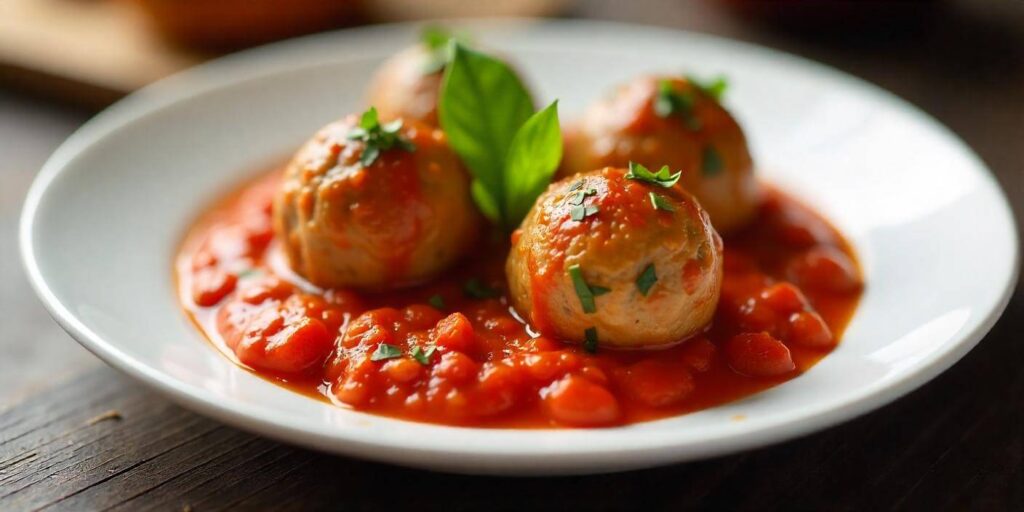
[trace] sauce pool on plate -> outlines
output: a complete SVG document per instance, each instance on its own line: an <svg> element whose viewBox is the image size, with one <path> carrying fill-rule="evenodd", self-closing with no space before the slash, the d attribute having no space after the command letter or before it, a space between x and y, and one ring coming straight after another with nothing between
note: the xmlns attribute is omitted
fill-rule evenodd
<svg viewBox="0 0 1024 512"><path fill-rule="evenodd" d="M622 425L678 415L733 401L799 376L835 348L861 296L860 270L849 244L827 221L786 194L766 186L753 223L724 237L724 273L720 298L709 328L669 348L646 350L589 349L538 333L510 308L504 269L510 246L506 234L486 234L471 253L441 277L421 285L391 292L367 293L314 287L290 271L272 230L272 202L282 175L275 170L215 204L190 229L176 259L176 277L182 307L213 345L244 368L298 392L356 410L415 421L475 427L516 428L588 427Z"/></svg>

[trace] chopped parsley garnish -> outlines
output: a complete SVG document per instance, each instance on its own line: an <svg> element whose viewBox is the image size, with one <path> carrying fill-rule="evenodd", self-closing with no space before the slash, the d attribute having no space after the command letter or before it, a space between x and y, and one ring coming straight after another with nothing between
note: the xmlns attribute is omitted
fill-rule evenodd
<svg viewBox="0 0 1024 512"><path fill-rule="evenodd" d="M659 195L652 191L649 195L650 200L655 210L660 210L670 212L674 212L675 208L664 196Z"/></svg>
<svg viewBox="0 0 1024 512"><path fill-rule="evenodd" d="M708 145L703 149L702 156L702 174L706 176L712 176L718 174L724 168L724 164L720 154L714 146Z"/></svg>
<svg viewBox="0 0 1024 512"><path fill-rule="evenodd" d="M671 174L670 168L666 165L661 168L656 174L652 172L642 165L631 161L629 164L629 170L624 178L658 185L665 188L670 188L676 184L681 178L682 171Z"/></svg>
<svg viewBox="0 0 1024 512"><path fill-rule="evenodd" d="M572 205L582 205L586 197L592 196L597 194L597 190L593 188L582 189L583 182L578 182L569 189L575 191L567 197L567 202Z"/></svg>
<svg viewBox="0 0 1024 512"><path fill-rule="evenodd" d="M598 342L597 329L594 327L590 327L584 330L584 340L583 347L586 352L591 353L596 353L598 348Z"/></svg>
<svg viewBox="0 0 1024 512"><path fill-rule="evenodd" d="M679 117L690 130L699 130L701 126L700 120L693 114L694 98L692 92L676 90L671 80L665 79L658 82L658 90L653 102L654 111L659 117L666 118L674 115Z"/></svg>
<svg viewBox="0 0 1024 512"><path fill-rule="evenodd" d="M650 290L657 281L657 277L654 264L652 263L645 268L638 277L635 284L642 295L647 296Z"/></svg>
<svg viewBox="0 0 1024 512"><path fill-rule="evenodd" d="M573 283L576 294L580 300L583 311L588 314L596 312L596 308L595 297L602 295L611 291L609 288L588 284L583 277L581 267L578 264L568 267L568 273Z"/></svg>
<svg viewBox="0 0 1024 512"><path fill-rule="evenodd" d="M466 282L463 287L464 293L469 297L476 299L483 299L494 298L499 295L499 290L490 287L486 285L478 279L474 278Z"/></svg>
<svg viewBox="0 0 1024 512"><path fill-rule="evenodd" d="M408 152L412 152L416 149L414 144L400 135L399 131L402 126L402 120L397 120L381 125L379 119L377 111L373 106L362 114L358 125L349 132L348 139L361 141L365 145L360 158L360 164L365 167L372 165L382 152L396 147Z"/></svg>
<svg viewBox="0 0 1024 512"><path fill-rule="evenodd" d="M693 76L687 76L687 80L705 94L716 101L720 101L728 87L728 80L723 76L718 76L710 81L703 81Z"/></svg>
<svg viewBox="0 0 1024 512"><path fill-rule="evenodd" d="M573 221L581 221L585 218L597 214L599 210L598 206L594 205L574 205L570 211L570 216Z"/></svg>
<svg viewBox="0 0 1024 512"><path fill-rule="evenodd" d="M446 309L446 305L442 296L438 294L435 294L428 299L428 304L429 304L436 309L441 310Z"/></svg>
<svg viewBox="0 0 1024 512"><path fill-rule="evenodd" d="M431 357L436 350L436 346L431 346L424 350L419 345L415 345L410 352L411 357L412 357L416 360L423 365L429 365Z"/></svg>
<svg viewBox="0 0 1024 512"><path fill-rule="evenodd" d="M396 346L384 343L381 343L371 355L371 361L379 361L401 357L402 353L401 349Z"/></svg>

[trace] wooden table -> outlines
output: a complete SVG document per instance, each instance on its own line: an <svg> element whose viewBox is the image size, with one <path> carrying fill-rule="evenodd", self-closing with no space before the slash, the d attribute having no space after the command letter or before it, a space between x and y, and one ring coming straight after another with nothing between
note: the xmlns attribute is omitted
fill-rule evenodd
<svg viewBox="0 0 1024 512"><path fill-rule="evenodd" d="M502 508L653 508L820 509L861 510L874 508L1024 510L1024 293L1019 288L1003 318L975 350L945 374L899 401L847 424L785 444L733 456L657 469L602 476L513 480L428 473L331 456L295 448L241 432L181 409L96 361L57 328L34 298L21 272L15 241L16 217L27 186L47 153L90 114L0 90L0 309L7 317L0 327L0 418L0 510L51 508L77 510L112 508L171 510L364 508L393 504L421 507L431 502L449 509ZM908 29L878 20L869 36L807 36L737 19L710 2L597 0L578 3L574 14L692 29L756 42L814 58L878 83L930 112L966 140L992 168L1012 201L1020 224L1024 192L1024 4L997 9L935 8L932 16Z"/></svg>

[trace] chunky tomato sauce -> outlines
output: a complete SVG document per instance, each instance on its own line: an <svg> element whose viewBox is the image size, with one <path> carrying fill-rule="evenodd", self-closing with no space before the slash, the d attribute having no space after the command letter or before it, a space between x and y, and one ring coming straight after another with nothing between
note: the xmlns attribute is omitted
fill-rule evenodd
<svg viewBox="0 0 1024 512"><path fill-rule="evenodd" d="M379 295L317 289L289 272L271 229L271 202L280 179L276 171L221 201L203 216L188 233L175 266L182 305L199 328L226 355L257 374L302 393L357 410L416 421L480 427L546 428L621 425L682 414L742 398L800 375L835 347L862 294L861 276L849 244L824 219L786 195L767 187L757 220L741 232L725 238L725 272L721 299L711 327L704 333L666 349L641 351L599 350L595 354L537 333L509 308L503 270L508 248L506 237L497 234L481 242L473 255L442 278L426 285Z"/></svg>

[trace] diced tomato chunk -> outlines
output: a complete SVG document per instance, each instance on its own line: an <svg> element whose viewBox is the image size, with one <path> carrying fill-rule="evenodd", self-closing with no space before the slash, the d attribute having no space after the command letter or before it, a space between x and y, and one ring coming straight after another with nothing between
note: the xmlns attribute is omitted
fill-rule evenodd
<svg viewBox="0 0 1024 512"><path fill-rule="evenodd" d="M609 384L609 379L606 372L600 367L592 364L582 367L577 373L581 376L600 385L605 386Z"/></svg>
<svg viewBox="0 0 1024 512"><path fill-rule="evenodd" d="M580 365L580 357L568 351L557 351L525 354L522 358L522 366L530 377L539 382L548 383L566 373L577 369Z"/></svg>
<svg viewBox="0 0 1024 512"><path fill-rule="evenodd" d="M207 267L194 272L192 276L192 299L198 306L209 307L218 303L226 296L234 290L237 282L236 276L216 267Z"/></svg>
<svg viewBox="0 0 1024 512"><path fill-rule="evenodd" d="M542 352L559 350L564 348L564 344L544 336L539 336L528 341L527 345L531 347L536 352Z"/></svg>
<svg viewBox="0 0 1024 512"><path fill-rule="evenodd" d="M761 294L761 298L769 307L782 314L789 314L798 311L804 310L808 305L808 301L802 292L795 286L787 282L780 282L765 289Z"/></svg>
<svg viewBox="0 0 1024 512"><path fill-rule="evenodd" d="M820 247L809 250L789 265L789 273L794 280L806 289L814 289L838 293L847 293L856 291L861 288L861 282L854 264L845 254L836 248L828 247Z"/></svg>
<svg viewBox="0 0 1024 512"><path fill-rule="evenodd" d="M760 377L771 377L783 375L794 371L796 367L789 350L783 343L767 333L745 333L734 336L727 341L725 347L725 355L731 367L738 372L749 376Z"/></svg>
<svg viewBox="0 0 1024 512"><path fill-rule="evenodd" d="M394 344L395 336L394 329L400 318L400 313L392 308L380 308L363 313L350 322L341 343L342 347L353 348L359 345L376 347L382 343Z"/></svg>
<svg viewBox="0 0 1024 512"><path fill-rule="evenodd" d="M619 420L620 410L618 402L612 393L602 386L584 377L569 374L547 388L543 396L543 403L548 414L554 421L571 426L586 427L607 425Z"/></svg>
<svg viewBox="0 0 1024 512"><path fill-rule="evenodd" d="M433 327L443 318L443 314L439 312L434 308L425 304L415 304L406 307L403 311L403 316L406 322L405 327L410 330L423 330Z"/></svg>
<svg viewBox="0 0 1024 512"><path fill-rule="evenodd" d="M455 384L461 384L467 382L476 376L479 366L479 364L463 353L459 352L449 352L442 355L438 363L434 366L433 370L434 374L447 380Z"/></svg>
<svg viewBox="0 0 1024 512"><path fill-rule="evenodd" d="M470 352L474 347L475 332L470 322L466 316L461 313L452 313L440 321L433 330L433 340L435 345L442 351L451 351Z"/></svg>
<svg viewBox="0 0 1024 512"><path fill-rule="evenodd" d="M646 359L624 368L616 374L617 381L622 388L633 397L646 405L653 407L659 407L679 402L692 393L695 387L693 377L685 366L680 363L674 363L657 359Z"/></svg>
<svg viewBox="0 0 1024 512"><path fill-rule="evenodd" d="M507 410L515 404L521 383L518 372L514 367L501 363L485 363L480 372L479 381L474 390L473 396L474 414L481 416L490 416Z"/></svg>
<svg viewBox="0 0 1024 512"><path fill-rule="evenodd" d="M294 287L290 284L274 276L266 276L252 282L244 284L239 295L242 300L251 304L259 304L269 299L283 300L293 293Z"/></svg>
<svg viewBox="0 0 1024 512"><path fill-rule="evenodd" d="M418 362L411 358L403 357L388 361L382 366L381 370L391 381L402 384L411 382L417 379L422 375L424 367Z"/></svg>
<svg viewBox="0 0 1024 512"><path fill-rule="evenodd" d="M366 405L372 398L373 386L376 369L368 356L356 361L352 361L342 381L334 383L331 390L335 397L342 402L354 406Z"/></svg>
<svg viewBox="0 0 1024 512"><path fill-rule="evenodd" d="M262 309L246 326L244 335L235 348L236 354L240 361L255 368L288 373L299 373L322 363L332 349L334 337L321 320L315 317L316 312L311 312L298 296L294 296L284 303Z"/></svg>
<svg viewBox="0 0 1024 512"><path fill-rule="evenodd" d="M835 340L831 331L820 315L812 311L801 311L791 315L784 330L784 339L788 342L805 347L823 349L835 347Z"/></svg>
<svg viewBox="0 0 1024 512"><path fill-rule="evenodd" d="M764 331L773 333L777 332L779 327L780 317L774 309L770 307L763 301L757 298L751 298L740 308L739 319L739 324L742 329L746 331Z"/></svg>
<svg viewBox="0 0 1024 512"><path fill-rule="evenodd" d="M684 342L682 359L685 364L691 369L698 372L705 372L710 369L715 354L717 350L714 344L706 338L701 337Z"/></svg>

